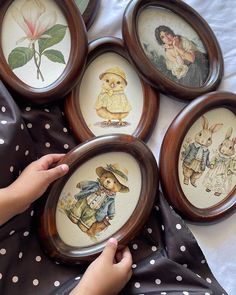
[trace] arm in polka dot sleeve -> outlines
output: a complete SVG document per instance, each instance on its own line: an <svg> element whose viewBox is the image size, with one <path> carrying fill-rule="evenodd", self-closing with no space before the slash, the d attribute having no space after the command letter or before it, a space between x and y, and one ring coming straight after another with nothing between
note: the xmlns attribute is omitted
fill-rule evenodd
<svg viewBox="0 0 236 295"><path fill-rule="evenodd" d="M111 238L108 242L101 255L89 266L80 282L70 294L71 295L115 295L119 293L124 287L130 279L132 274L131 265L132 267L132 257L128 247L127 247L122 250L117 252L117 239ZM95 285L94 282L98 282Z"/></svg>
<svg viewBox="0 0 236 295"><path fill-rule="evenodd" d="M50 184L58 178L66 174L69 170L68 166L64 164L54 167L62 158L65 154L50 154L45 156L44 156L38 160L31 163L11 185L5 188L0 189L0 225L4 224L4 223L17 214L21 213L29 207L31 203L40 197L46 190Z"/></svg>

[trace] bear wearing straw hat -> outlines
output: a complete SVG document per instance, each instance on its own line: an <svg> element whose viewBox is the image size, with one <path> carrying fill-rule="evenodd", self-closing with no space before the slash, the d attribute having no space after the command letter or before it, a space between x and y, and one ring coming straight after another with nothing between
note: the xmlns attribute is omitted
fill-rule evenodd
<svg viewBox="0 0 236 295"><path fill-rule="evenodd" d="M129 192L129 189L127 185L128 181L128 170L120 168L119 164L110 164L105 167L97 167L96 170L98 177L97 181L83 181L78 183L77 186L80 190L80 192L74 196L76 203L67 213L68 216L73 223L77 224L80 229L93 239L96 239L96 235L107 228L110 224L110 220L114 219L115 213L115 197L117 192L124 193Z"/></svg>
<svg viewBox="0 0 236 295"><path fill-rule="evenodd" d="M127 124L121 120L127 117L132 108L128 100L124 91L127 85L127 82L125 72L118 67L114 67L108 69L99 76L99 79L103 82L101 91L96 101L95 106L96 112L99 117L106 119L104 123L108 126L112 124L112 121L118 121L117 124L119 126L124 126Z"/></svg>

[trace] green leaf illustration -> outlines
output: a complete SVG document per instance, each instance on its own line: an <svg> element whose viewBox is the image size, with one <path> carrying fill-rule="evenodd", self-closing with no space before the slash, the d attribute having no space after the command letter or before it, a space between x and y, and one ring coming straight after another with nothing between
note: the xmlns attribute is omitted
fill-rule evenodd
<svg viewBox="0 0 236 295"><path fill-rule="evenodd" d="M18 47L14 49L13 49L9 55L8 58L8 62L12 70L23 66L29 62L33 57L33 50L27 47Z"/></svg>
<svg viewBox="0 0 236 295"><path fill-rule="evenodd" d="M58 43L63 40L64 37L66 32L67 26L56 24L50 29L43 33L46 35L51 36L47 38L43 38L38 40L39 48L39 53L42 53L45 49L50 47Z"/></svg>
<svg viewBox="0 0 236 295"><path fill-rule="evenodd" d="M60 51L56 50L52 50L54 49L50 50L47 50L43 52L43 56L44 54L49 60L53 62L57 62L60 63L65 64L64 56L63 55Z"/></svg>

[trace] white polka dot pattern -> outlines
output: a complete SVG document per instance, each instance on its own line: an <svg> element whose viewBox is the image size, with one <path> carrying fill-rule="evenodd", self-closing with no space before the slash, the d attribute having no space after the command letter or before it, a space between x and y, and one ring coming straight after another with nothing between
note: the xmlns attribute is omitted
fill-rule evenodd
<svg viewBox="0 0 236 295"><path fill-rule="evenodd" d="M180 249L182 252L186 251L186 247L185 246L181 246Z"/></svg>
<svg viewBox="0 0 236 295"><path fill-rule="evenodd" d="M38 262L42 261L41 260L41 256L36 256L35 260Z"/></svg>
<svg viewBox="0 0 236 295"><path fill-rule="evenodd" d="M17 283L19 280L18 276L13 276L12 278L12 282L15 283Z"/></svg>
<svg viewBox="0 0 236 295"><path fill-rule="evenodd" d="M206 280L208 283L212 283L212 280L210 278L206 278Z"/></svg>
<svg viewBox="0 0 236 295"><path fill-rule="evenodd" d="M60 286L60 282L59 281L55 281L54 284L55 287L59 287Z"/></svg>
<svg viewBox="0 0 236 295"><path fill-rule="evenodd" d="M138 249L138 245L137 244L133 244L132 246L134 250L137 250Z"/></svg>
<svg viewBox="0 0 236 295"><path fill-rule="evenodd" d="M179 230L183 227L179 224L176 224L176 228Z"/></svg>
<svg viewBox="0 0 236 295"><path fill-rule="evenodd" d="M182 276L178 276L177 275L176 280L180 282L181 280L182 282Z"/></svg>
<svg viewBox="0 0 236 295"><path fill-rule="evenodd" d="M20 260L23 256L23 253L21 251L18 256Z"/></svg>
<svg viewBox="0 0 236 295"><path fill-rule="evenodd" d="M33 281L33 285L36 286L40 285L39 284L39 280L38 279L34 279Z"/></svg>
<svg viewBox="0 0 236 295"><path fill-rule="evenodd" d="M160 279L156 279L155 282L158 286L159 285L161 284L161 280Z"/></svg>
<svg viewBox="0 0 236 295"><path fill-rule="evenodd" d="M7 249L4 248L0 249L0 253L1 255L5 255L7 251L5 250Z"/></svg>

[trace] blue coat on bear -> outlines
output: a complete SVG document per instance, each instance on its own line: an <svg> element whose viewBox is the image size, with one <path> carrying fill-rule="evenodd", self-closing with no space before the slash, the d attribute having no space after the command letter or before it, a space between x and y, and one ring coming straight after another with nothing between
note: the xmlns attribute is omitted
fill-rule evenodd
<svg viewBox="0 0 236 295"><path fill-rule="evenodd" d="M97 210L96 215L96 219L99 223L101 221L107 216L111 219L114 217L115 213L115 193L111 192L107 197L98 210ZM105 190L104 189L103 185L102 187L99 181L83 181L79 183L79 186L81 190L79 193L74 196L77 200L83 199L90 195L90 194L95 193L101 190Z"/></svg>

